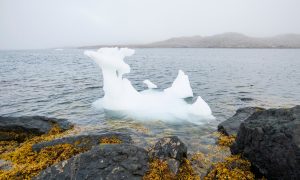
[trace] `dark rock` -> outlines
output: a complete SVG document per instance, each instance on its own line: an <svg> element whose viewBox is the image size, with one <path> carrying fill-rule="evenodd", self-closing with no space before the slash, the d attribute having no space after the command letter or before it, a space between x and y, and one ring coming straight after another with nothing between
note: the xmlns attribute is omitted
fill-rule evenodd
<svg viewBox="0 0 300 180"><path fill-rule="evenodd" d="M6 133L14 133L21 134L19 133L30 134L39 135L47 133L52 129L53 124L57 124L61 129L66 130L71 128L72 124L65 119L47 118L48 117L38 116L34 116L12 117L4 117L0 116L0 140L14 140L15 137L13 137L10 135L6 135Z"/></svg>
<svg viewBox="0 0 300 180"><path fill-rule="evenodd" d="M254 99L252 98L240 98L241 101L252 101Z"/></svg>
<svg viewBox="0 0 300 180"><path fill-rule="evenodd" d="M150 157L154 158L165 159L172 158L182 162L183 159L187 157L187 148L185 144L176 136L172 136L170 137L166 137L159 139L159 141L155 144L154 148L150 151Z"/></svg>
<svg viewBox="0 0 300 180"><path fill-rule="evenodd" d="M153 159L159 159L164 160L166 161L171 172L175 174L179 171L180 164L183 162L184 158L187 158L187 148L185 144L176 136L173 136L169 137L165 137L158 140L154 147L149 153L150 157Z"/></svg>
<svg viewBox="0 0 300 180"><path fill-rule="evenodd" d="M300 179L300 106L296 106L289 109L281 108L283 109L271 109L262 111L258 111L254 113L246 120L241 124L236 141L231 148L232 153L237 154L241 153L243 156L250 160L256 174L264 175L267 179Z"/></svg>
<svg viewBox="0 0 300 180"><path fill-rule="evenodd" d="M76 136L64 137L59 139L55 139L51 141L44 142L36 144L35 143L32 147L33 150L38 152L39 151L43 148L60 144L72 144L76 146L76 147L90 149L94 146L100 144L100 140L103 138L110 138L115 137L121 140L123 144L124 143L130 144L131 142L132 144L132 140L130 136L131 135L121 133L110 132L110 133L97 134L91 135L80 135Z"/></svg>
<svg viewBox="0 0 300 180"><path fill-rule="evenodd" d="M255 107L245 107L247 108L242 108L237 110L235 114L230 118L224 121L218 125L218 131L226 135L237 135L238 129L239 131L240 124L253 114L255 112L261 111L265 110L263 108Z"/></svg>
<svg viewBox="0 0 300 180"><path fill-rule="evenodd" d="M75 156L68 160L61 162L46 169L39 174L35 179L39 180L43 179L52 180L59 180L78 179L95 180L93 179L105 180L140 179L142 179L143 175L148 171L148 162L149 158L147 153L144 149L137 147L133 145L125 144L107 144L93 147L90 151Z"/></svg>

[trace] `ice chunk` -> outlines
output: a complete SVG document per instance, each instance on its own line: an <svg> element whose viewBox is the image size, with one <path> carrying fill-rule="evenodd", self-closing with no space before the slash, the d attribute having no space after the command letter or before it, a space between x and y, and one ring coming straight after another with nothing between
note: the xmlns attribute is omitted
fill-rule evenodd
<svg viewBox="0 0 300 180"><path fill-rule="evenodd" d="M191 88L188 76L181 70L179 70L177 77L174 81L171 87L164 90L165 93L171 94L179 98L182 98L193 97L193 93Z"/></svg>
<svg viewBox="0 0 300 180"><path fill-rule="evenodd" d="M156 85L149 80L147 79L143 81L144 85L145 83L149 89L153 89L157 88L157 85Z"/></svg>
<svg viewBox="0 0 300 180"><path fill-rule="evenodd" d="M183 71L179 70L177 78L174 81L171 87L162 91L154 90L156 91L150 90L158 87L149 80L145 80L144 83L148 86L149 90L139 92L134 88L129 80L123 77L124 74L130 72L130 68L128 64L124 62L124 57L134 55L134 50L126 48L102 48L97 51L85 51L85 54L95 61L102 70L103 76L103 83L104 97L93 103L96 108L102 109L111 115L119 117L141 120L162 120L171 122L184 120L199 124L206 122L214 118L207 103L199 96L194 104L189 104L182 98L192 97L193 93L189 81L188 77Z"/></svg>

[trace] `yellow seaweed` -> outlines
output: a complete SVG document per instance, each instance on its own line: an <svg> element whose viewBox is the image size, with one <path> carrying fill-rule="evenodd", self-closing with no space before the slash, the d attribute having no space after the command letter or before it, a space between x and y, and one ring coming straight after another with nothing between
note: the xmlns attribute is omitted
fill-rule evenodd
<svg viewBox="0 0 300 180"><path fill-rule="evenodd" d="M122 142L118 137L114 136L110 137L104 137L100 139L100 143L103 144L121 144Z"/></svg>
<svg viewBox="0 0 300 180"><path fill-rule="evenodd" d="M42 148L40 152L36 152L32 150L32 145L36 144L41 142L48 141L61 137L67 134L69 132L64 132L60 129L58 125L54 124L51 130L46 134L29 138L22 143L21 143L19 147L15 147L17 146L14 141L7 143L4 149L4 153L1 153L0 158L1 159L12 162L13 166L10 170L0 170L0 179L30 179L38 174L42 170L53 164L69 158L76 154L84 151L86 149L77 148L73 145L69 144L61 144L49 147Z"/></svg>

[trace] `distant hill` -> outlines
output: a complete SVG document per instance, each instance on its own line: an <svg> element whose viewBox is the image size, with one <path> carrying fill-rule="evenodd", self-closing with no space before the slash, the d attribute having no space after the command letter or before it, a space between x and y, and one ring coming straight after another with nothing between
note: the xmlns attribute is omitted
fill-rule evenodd
<svg viewBox="0 0 300 180"><path fill-rule="evenodd" d="M169 39L163 41L155 42L149 44L135 45L115 45L117 46L121 46L143 48L300 48L300 34L286 34L270 37L252 37L237 33L225 33L217 35L209 36L201 36L181 37L177 37ZM93 48L104 47L102 46L95 46L83 47L86 48Z"/></svg>
<svg viewBox="0 0 300 180"><path fill-rule="evenodd" d="M236 33L225 33L221 34L212 36L203 36L181 37L173 38L163 41L156 42L144 45L142 47L165 47L163 48L172 47L184 47L189 48L187 47L196 48L300 48L300 34L287 34L270 37L259 38L257 37L250 37L242 34Z"/></svg>

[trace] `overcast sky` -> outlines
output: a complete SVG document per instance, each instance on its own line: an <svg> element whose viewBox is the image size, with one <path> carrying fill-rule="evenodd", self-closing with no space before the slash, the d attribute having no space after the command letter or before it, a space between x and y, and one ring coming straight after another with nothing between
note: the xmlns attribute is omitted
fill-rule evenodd
<svg viewBox="0 0 300 180"><path fill-rule="evenodd" d="M270 36L285 33L300 33L300 0L0 0L0 49L26 49L43 48L105 44L115 44L146 43L178 36L207 35L212 35L227 32L237 32L252 36Z"/></svg>

